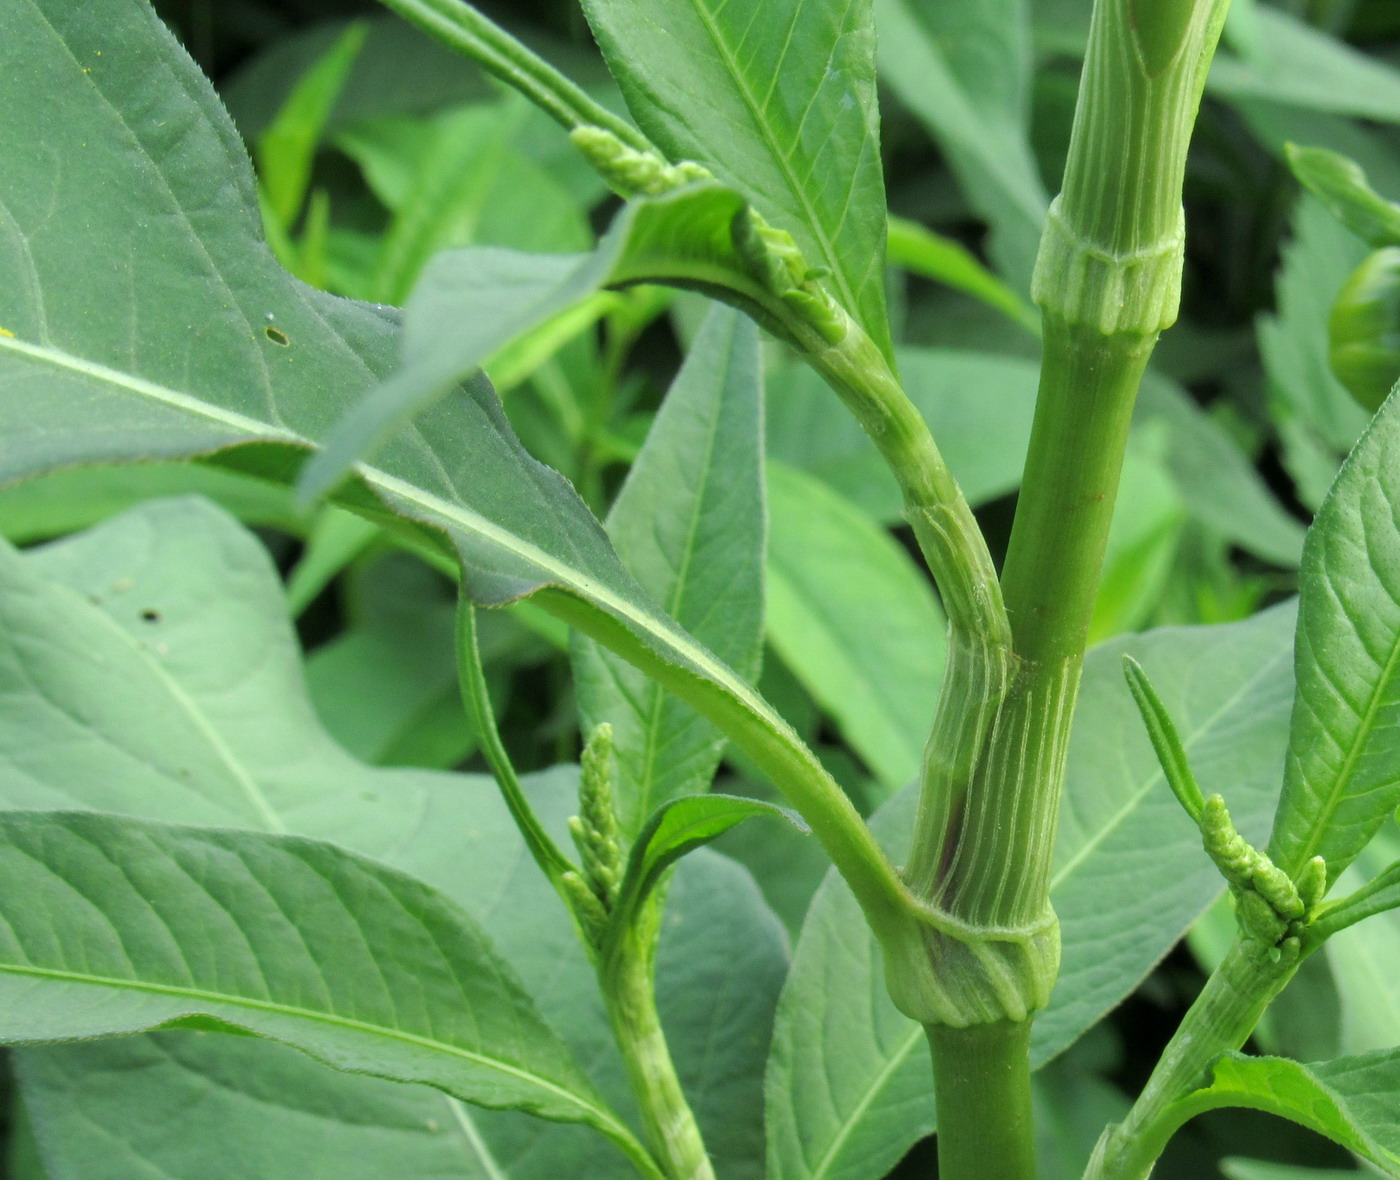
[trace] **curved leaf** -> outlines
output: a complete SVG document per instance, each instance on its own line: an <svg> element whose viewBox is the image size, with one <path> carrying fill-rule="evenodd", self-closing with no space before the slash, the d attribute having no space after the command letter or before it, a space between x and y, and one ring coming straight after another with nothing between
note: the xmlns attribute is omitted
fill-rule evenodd
<svg viewBox="0 0 1400 1180"><path fill-rule="evenodd" d="M241 146L214 93L141 0L99 0L75 9L61 0L19 0L0 15L0 135L17 149L0 175L0 268L19 279L1 286L0 347L0 478L11 481L68 465L199 455L239 447L221 460L285 481L297 456L344 415L358 393L388 375L397 343L393 312L322 295L295 282L276 266L259 237L252 179ZM428 543L447 541L462 563L466 591L480 605L499 605L542 590L550 610L638 662L746 746L803 809L826 816L813 829L873 869L870 899L894 904L894 877L876 864L854 811L811 753L747 684L663 615L622 569L602 530L564 479L524 452L485 382L477 381L425 414L418 431L390 441L351 497L359 511L390 511L425 527ZM737 212L742 198L708 184L672 194L717 241L730 242L725 208ZM665 238L665 208L652 207L658 220L628 214ZM421 360L419 336L406 341L409 357ZM47 128L42 146L29 133L36 120ZM444 326L423 322L427 339Z"/></svg>
<svg viewBox="0 0 1400 1180"><path fill-rule="evenodd" d="M811 266L829 268L835 296L888 355L891 346L884 299L885 206L878 139L874 29L869 0L766 0L758 5L728 3L724 0L660 0L641 7L631 0L583 0L583 7L638 126L674 160L697 160L748 198L767 220L792 234Z"/></svg>
<svg viewBox="0 0 1400 1180"><path fill-rule="evenodd" d="M283 1041L343 1070L430 1084L477 1105L520 1108L547 1118L591 1123L636 1156L635 1142L538 1014L517 979L464 912L412 877L322 843L299 838L171 827L87 812L11 812L0 814L0 894L10 899L0 940L0 1040L16 1044L108 1036L203 1020Z"/></svg>
<svg viewBox="0 0 1400 1180"><path fill-rule="evenodd" d="M763 629L763 558L767 531L762 478L762 396L758 334L752 325L730 309L714 308L702 326L607 519L608 531L620 556L643 587L676 620L746 679L758 676ZM585 732L604 721L613 725L619 823L627 837L634 837L653 811L671 799L708 790L724 741L711 725L645 675L593 641L578 636L572 651L575 688Z"/></svg>
<svg viewBox="0 0 1400 1180"><path fill-rule="evenodd" d="M1348 459L1308 533L1300 576L1300 600L1296 650L1297 687L1283 791L1268 852L1285 872L1296 874L1311 856L1324 856L1330 881L1357 855L1400 801L1400 399L1391 396Z"/></svg>
<svg viewBox="0 0 1400 1180"><path fill-rule="evenodd" d="M1187 1117L1221 1107L1245 1107L1265 1111L1293 1121L1322 1134L1379 1166L1387 1176L1400 1177L1400 1119L1396 1115L1394 1095L1400 1084L1400 1050L1387 1050L1376 1053L1306 1064L1282 1058L1252 1057L1237 1053L1227 1054L1216 1062L1210 1085L1181 1099L1173 1109Z"/></svg>

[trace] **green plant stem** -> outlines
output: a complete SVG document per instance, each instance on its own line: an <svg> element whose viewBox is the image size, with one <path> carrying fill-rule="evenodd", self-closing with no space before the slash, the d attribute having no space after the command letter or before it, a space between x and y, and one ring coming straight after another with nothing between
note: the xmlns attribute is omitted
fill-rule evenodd
<svg viewBox="0 0 1400 1180"><path fill-rule="evenodd" d="M1189 1096L1208 1082L1210 1066L1222 1054L1242 1047L1264 1011L1295 973L1300 960L1296 952L1272 963L1259 945L1239 939L1211 976L1161 1056L1147 1084L1124 1121L1108 1128L1099 1142L1084 1180L1146 1180L1173 1133L1204 1107L1191 1102Z"/></svg>
<svg viewBox="0 0 1400 1180"><path fill-rule="evenodd" d="M380 0L387 7L442 42L477 61L481 67L519 91L568 130L587 125L605 128L636 151L656 151L636 128L597 103L588 94L510 34L462 0Z"/></svg>
<svg viewBox="0 0 1400 1180"><path fill-rule="evenodd" d="M482 750L512 817L537 865L568 904L568 899L560 884L561 875L575 867L544 830L524 794L512 762L501 740L495 721L480 656L475 615L477 608L459 591L456 634L457 662L460 688L465 708L478 736Z"/></svg>
<svg viewBox="0 0 1400 1180"><path fill-rule="evenodd" d="M940 1176L977 1176L999 1180L1037 1180L1033 1150L1031 1090L1028 1057L1030 1026L1028 1022L1000 1022L959 1029L936 1025L926 1027L933 1057L938 1130Z"/></svg>
<svg viewBox="0 0 1400 1180"><path fill-rule="evenodd" d="M668 1180L714 1180L714 1174L696 1119L682 1091L656 1010L654 985L657 932L662 906L659 893L644 902L638 920L619 932L602 953L598 965L600 983L614 1037L624 1059L631 1087L641 1112L646 1141Z"/></svg>

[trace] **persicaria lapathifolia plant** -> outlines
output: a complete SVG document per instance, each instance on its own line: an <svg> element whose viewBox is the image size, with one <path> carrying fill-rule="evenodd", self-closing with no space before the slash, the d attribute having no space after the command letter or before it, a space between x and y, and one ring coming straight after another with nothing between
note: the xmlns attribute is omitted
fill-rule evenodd
<svg viewBox="0 0 1400 1180"><path fill-rule="evenodd" d="M942 1180L1144 1180L1189 1119L1228 1106L1279 1114L1400 1177L1400 1049L1360 1037L1366 995L1347 929L1400 907L1400 538L1400 218L1378 132L1327 122L1378 174L1322 147L1283 153L1305 189L1273 311L1258 318L1270 413L1226 428L1176 387L1153 351L1183 299L1187 155L1208 79L1272 151L1289 104L1383 120L1400 78L1375 62L1349 90L1355 51L1273 6L1213 0L1096 0L1083 36L1051 19L1041 39L1083 63L1059 196L1047 201L1027 131L1030 15L1018 0L581 0L610 76L579 85L464 0L384 0L393 13L260 61L230 90L258 175L215 91L143 0L2 0L0 16L0 531L0 575L0 1038L13 1049L10 1168L19 1177L596 1176L826 1180L917 1174L909 1149L935 1131ZM876 71L935 140L996 267L887 207L876 101ZM1103 1019L1188 931L1207 978L1132 1103L1087 1062L1117 1035ZM909 343L951 307L891 279L907 272L957 290L1000 352ZM1305 540L1238 442L1275 447L1313 521ZM1241 346L1191 325L1228 389ZM667 322L686 356L666 390L651 379ZM1303 55L1337 82L1324 99L1278 66ZM285 583L251 525L298 539ZM1017 490L1009 536L977 508ZM1333 1006L1329 1025L1295 999L1304 986ZM303 662L292 622L325 641ZM455 104L424 113L439 76Z"/></svg>

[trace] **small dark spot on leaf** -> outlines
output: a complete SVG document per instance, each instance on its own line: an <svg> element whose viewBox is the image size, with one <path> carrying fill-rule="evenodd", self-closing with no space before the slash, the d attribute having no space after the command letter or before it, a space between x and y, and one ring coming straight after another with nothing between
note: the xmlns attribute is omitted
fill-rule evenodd
<svg viewBox="0 0 1400 1180"><path fill-rule="evenodd" d="M275 327L268 325L264 330L266 337L275 344L285 347L290 345L290 340L286 333Z"/></svg>
<svg viewBox="0 0 1400 1180"><path fill-rule="evenodd" d="M154 624L160 622L161 616L159 612L153 608L148 608L140 611L140 618L145 622Z"/></svg>

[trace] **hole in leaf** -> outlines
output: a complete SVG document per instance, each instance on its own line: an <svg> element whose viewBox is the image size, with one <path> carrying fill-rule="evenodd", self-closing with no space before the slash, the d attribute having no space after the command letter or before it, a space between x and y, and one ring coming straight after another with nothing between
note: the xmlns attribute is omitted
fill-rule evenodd
<svg viewBox="0 0 1400 1180"><path fill-rule="evenodd" d="M140 611L140 618L145 622L154 624L160 622L161 617L159 612L151 607Z"/></svg>
<svg viewBox="0 0 1400 1180"><path fill-rule="evenodd" d="M275 344L285 347L290 345L290 340L288 336L278 328L271 326L267 326L264 330L267 338Z"/></svg>

